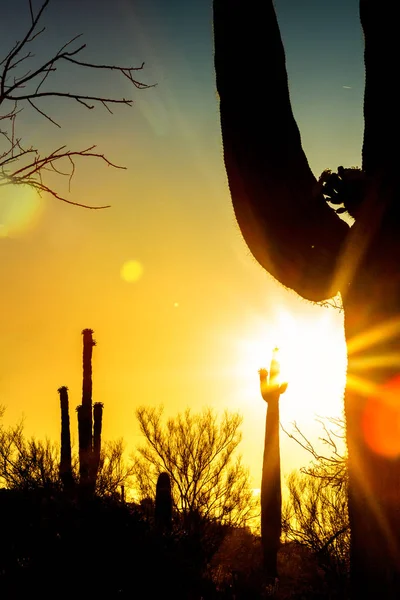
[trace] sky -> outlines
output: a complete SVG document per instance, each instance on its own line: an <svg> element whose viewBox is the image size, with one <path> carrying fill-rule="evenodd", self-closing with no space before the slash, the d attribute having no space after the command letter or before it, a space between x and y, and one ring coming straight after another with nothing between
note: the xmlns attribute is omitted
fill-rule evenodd
<svg viewBox="0 0 400 600"><path fill-rule="evenodd" d="M95 144L99 152L126 170L114 169L95 159L78 160L69 193L68 178L53 175L47 180L69 199L91 205L112 205L107 209L90 212L20 188L0 187L0 404L6 405L5 424L15 423L23 416L27 434L58 440L60 432L58 386L69 386L72 435L77 440L75 408L81 401L81 329L93 328L97 342L93 357L93 400L104 402L104 439L124 438L129 450L142 442L135 418L135 407L164 405L166 415L172 416L187 408L239 411L243 416L241 452L256 489L260 484L266 408L259 391L258 368L268 366L274 346L280 347L282 374L290 384L281 401L281 424L290 431L293 420L316 443L321 431L314 417L341 415L346 361L342 314L337 309L314 306L278 284L252 259L235 222L224 168L213 62L211 1L207 0L52 0L42 17L46 30L37 38L32 65L51 55L78 33L83 35L76 43L87 43L80 60L125 66L143 66L136 78L155 87L139 91L117 73L92 72L67 63L48 78L47 89L133 99L133 107L114 106L112 116L101 105L92 110L67 99L43 99L38 106L62 126L58 128L27 105L18 116L15 129L27 147L35 144L43 154L65 144L71 149L82 149ZM360 165L362 136L363 48L357 0L276 0L275 4L285 47L293 108L311 168L317 177L327 167ZM26 31L30 21L28 0L11 0L1 25L0 60ZM281 438L282 472L306 464L310 457L282 432ZM32 2L36 12L42 2Z"/></svg>

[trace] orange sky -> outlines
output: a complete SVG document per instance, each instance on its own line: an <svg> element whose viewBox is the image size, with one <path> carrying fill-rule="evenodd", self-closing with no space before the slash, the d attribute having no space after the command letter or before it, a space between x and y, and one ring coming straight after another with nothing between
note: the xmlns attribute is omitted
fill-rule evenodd
<svg viewBox="0 0 400 600"><path fill-rule="evenodd" d="M90 204L112 204L110 210L88 211L71 207L47 197L36 203L21 190L1 191L0 212L4 222L0 235L1 307L0 316L0 403L6 405L5 423L14 423L24 414L27 433L59 440L58 386L68 385L72 410L81 400L81 329L93 328L98 342L93 359L93 400L104 402L104 438L124 437L129 448L140 442L133 412L139 404L156 405L163 403L169 416L188 407L198 410L205 406L239 411L244 415L242 451L244 461L251 469L255 488L259 486L263 446L265 407L258 389L258 368L268 365L274 345L281 346L282 367L288 374L289 388L281 400L282 423L288 428L294 419L314 440L321 432L314 422L315 414L334 416L340 415L345 365L342 315L337 311L310 305L279 285L255 263L243 241L234 219L222 158L218 110L212 65L211 26L205 43L206 55L199 75L198 68L180 49L163 49L164 37L158 37L131 13L131 28L138 31L134 53L127 55L127 41L121 34L112 49L116 60L137 64L147 60L142 79L148 82L158 81L158 87L143 91L131 90L126 82L112 79L114 95L134 95L134 108L118 107L113 117L100 107L92 112L66 102L52 104L52 115L63 123L61 131L28 110L21 115L20 126L24 137L50 150L64 143L79 149L95 143L113 162L127 166L127 171L113 170L93 160L78 163L70 198ZM304 115L307 126L304 141L314 173L343 163L339 139L328 147L329 165L320 156L328 146L325 134ZM282 434L283 471L305 463L309 457ZM361 133L356 127L359 138L351 137L346 145L346 164L358 164ZM126 261L138 261L143 268L137 281L125 282L120 273ZM92 36L92 54L101 60L107 50L86 22L77 27ZM109 88L109 79L100 78L91 83ZM73 409L72 430L77 439L76 416ZM62 192L66 192L65 183L55 179ZM84 77L73 83L84 85ZM305 106L297 104L300 115Z"/></svg>

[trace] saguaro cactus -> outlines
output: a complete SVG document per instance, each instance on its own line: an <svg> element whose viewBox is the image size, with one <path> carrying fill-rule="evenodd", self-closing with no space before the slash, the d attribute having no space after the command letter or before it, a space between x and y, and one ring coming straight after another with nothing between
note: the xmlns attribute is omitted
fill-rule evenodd
<svg viewBox="0 0 400 600"><path fill-rule="evenodd" d="M83 372L82 395L82 404L77 407L78 419L79 443L80 475L80 483L82 491L89 494L94 492L100 460L103 405L99 402L92 406L92 357L93 347L97 344L93 338L93 330L89 329L82 330L83 340Z"/></svg>
<svg viewBox="0 0 400 600"><path fill-rule="evenodd" d="M396 600L400 597L400 451L398 427L400 408L399 366L400 334L400 223L398 166L400 119L396 76L399 53L397 3L392 0L360 0L360 19L364 35L365 53L364 136L362 150L362 174L339 168L337 175L342 184L338 198L356 219L351 228L326 202L324 191L312 172L302 147L300 133L292 112L283 45L272 0L213 0L216 79L220 105L225 164L236 217L244 238L257 261L281 283L304 297L317 302L341 293L344 309L344 323L348 352L347 384L344 401L348 453L351 593L354 598ZM245 86L239 75L244 73L247 82L263 82L267 90L261 94L259 85ZM356 204L356 211L346 203L350 195ZM355 195L351 179L355 174L358 180Z"/></svg>
<svg viewBox="0 0 400 600"><path fill-rule="evenodd" d="M94 420L93 435L93 471L91 475L92 477L92 485L95 486L96 481L100 463L101 447L102 420L103 410L103 404L99 402L94 404L93 411Z"/></svg>
<svg viewBox="0 0 400 600"><path fill-rule="evenodd" d="M156 527L161 531L170 531L172 524L172 500L170 476L167 472L162 472L159 476L157 481L156 488L155 511L155 517Z"/></svg>
<svg viewBox="0 0 400 600"><path fill-rule="evenodd" d="M79 448L79 480L81 491L85 497L94 493L100 463L103 404L98 402L92 406L92 351L96 343L91 329L82 330L83 338L83 369L82 404L77 407ZM64 386L59 388L61 409L61 451L60 476L65 487L71 486L73 481L71 462L71 446L67 388Z"/></svg>
<svg viewBox="0 0 400 600"><path fill-rule="evenodd" d="M277 360L277 350L275 348L271 362L269 377L266 369L259 369L261 395L267 404L266 424L262 476L261 491L261 535L263 552L264 570L267 582L273 584L278 577L277 566L277 556L280 544L281 528L281 485L280 462L279 431L279 396L286 391L287 383L279 384L279 364Z"/></svg>
<svg viewBox="0 0 400 600"><path fill-rule="evenodd" d="M61 386L58 390L60 397L61 419L61 448L60 467L59 471L61 480L65 491L70 491L74 482L72 473L71 450L70 422L69 413L69 409L68 388L65 386Z"/></svg>
<svg viewBox="0 0 400 600"><path fill-rule="evenodd" d="M96 343L93 337L93 332L90 328L82 330L83 340L83 371L82 394L82 404L78 409L79 443L80 467L80 480L83 485L89 482L90 476L92 453L92 359L92 351Z"/></svg>

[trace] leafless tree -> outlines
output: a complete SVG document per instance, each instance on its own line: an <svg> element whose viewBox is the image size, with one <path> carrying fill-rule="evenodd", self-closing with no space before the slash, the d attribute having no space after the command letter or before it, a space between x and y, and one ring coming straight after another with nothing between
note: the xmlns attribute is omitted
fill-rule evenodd
<svg viewBox="0 0 400 600"><path fill-rule="evenodd" d="M348 484L346 456L339 451L337 439L344 436L344 421L339 418L331 418L327 420L318 419L323 428L323 434L320 439L328 449L327 455L322 455L295 424L293 433L285 432L313 456L310 466L301 468L300 472L293 472L287 477L288 497L283 506L283 532L287 541L293 541L312 550L318 558L319 565L323 568L326 574L337 583L346 584L349 573L350 543L350 530L347 506L347 492Z"/></svg>
<svg viewBox="0 0 400 600"><path fill-rule="evenodd" d="M136 484L142 498L153 496L158 475L162 472L167 472L171 477L173 498L176 510L183 515L195 513L204 518L215 520L224 524L243 526L254 516L255 502L250 486L248 473L236 452L241 439L240 426L243 418L237 413L224 412L221 419L209 408L195 415L188 409L163 423L163 408L138 407L136 414L146 444L137 450L135 470Z"/></svg>
<svg viewBox="0 0 400 600"><path fill-rule="evenodd" d="M96 481L96 494L100 496L114 496L121 493L121 488L129 490L131 486L132 479L134 474L134 462L125 460L125 445L122 438L104 443L104 448L101 454L100 463Z"/></svg>
<svg viewBox="0 0 400 600"><path fill-rule="evenodd" d="M295 471L288 476L287 483L289 494L288 500L283 504L283 521L282 525L285 541L293 541L312 550L315 554L319 564L330 578L336 581L345 581L349 574L350 542L350 531L347 508L347 497L345 489L336 488L326 484L323 480Z"/></svg>
<svg viewBox="0 0 400 600"><path fill-rule="evenodd" d="M21 420L17 425L6 427L0 424L0 486L9 489L30 490L40 488L50 488L54 490L61 490L62 486L59 474L60 454L60 446L47 439L45 441L37 440L33 437L27 438L24 432L24 424ZM124 442L120 439L115 441L105 442L100 462L96 485L96 494L101 497L114 496L121 491L121 486L129 487L134 467L133 463L126 461L124 455L125 449ZM79 481L79 461L77 453L73 451L72 462L73 474L75 481ZM0 408L0 417L5 412Z"/></svg>
<svg viewBox="0 0 400 600"><path fill-rule="evenodd" d="M59 91L48 86L51 76L63 62L88 70L95 70L122 75L137 89L152 87L135 79L135 73L143 68L143 64L138 67L126 67L109 64L98 64L79 59L86 45L80 41L81 35L76 35L61 46L57 52L37 67L29 70L28 63L34 56L32 49L37 39L44 34L46 27L42 25L42 18L51 0L45 0L35 14L32 0L28 0L31 20L31 25L21 39L16 41L14 45L0 62L0 138L2 142L0 149L0 186L13 185L28 185L40 193L45 192L66 203L93 209L106 208L106 206L90 206L68 199L45 181L46 172L52 172L68 178L69 186L75 171L75 162L77 158L93 157L101 160L111 167L124 169L125 167L114 164L103 154L96 151L96 145L91 145L83 149L73 150L63 145L46 154L42 154L36 145L28 146L17 133L17 118L26 103L55 126L60 127L45 108L41 107L40 100L46 98L65 98L78 103L87 109L92 109L101 104L110 114L112 105L122 104L128 106L132 105L131 99Z"/></svg>
<svg viewBox="0 0 400 600"><path fill-rule="evenodd" d="M40 487L60 487L59 476L59 463L58 448L47 439L43 442L33 438L27 439L24 434L22 421L16 425L8 428L0 427L0 481L3 487L10 489L23 489L28 490Z"/></svg>
<svg viewBox="0 0 400 600"><path fill-rule="evenodd" d="M307 466L301 468L301 472L312 477L320 479L324 484L339 489L347 488L348 479L347 464L347 456L345 452L339 448L340 439L343 443L345 436L345 421L341 418L337 418L331 417L326 419L318 418L315 420L322 426L323 434L318 438L326 448L326 452L323 454L316 449L314 444L302 433L296 422L293 423L293 430L291 433L287 431L281 426L284 432L312 456L311 463Z"/></svg>

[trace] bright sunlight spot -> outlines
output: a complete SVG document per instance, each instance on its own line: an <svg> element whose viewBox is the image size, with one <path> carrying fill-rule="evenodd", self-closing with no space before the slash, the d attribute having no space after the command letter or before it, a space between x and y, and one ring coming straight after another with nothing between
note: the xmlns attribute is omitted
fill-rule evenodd
<svg viewBox="0 0 400 600"><path fill-rule="evenodd" d="M43 209L43 203L42 199L34 189L27 185L5 185L0 187L0 238L10 237L21 235L34 227L37 223Z"/></svg>
<svg viewBox="0 0 400 600"><path fill-rule="evenodd" d="M288 382L288 388L284 398L280 404L282 419L288 418L292 422L306 413L312 417L316 415L341 416L346 370L346 349L341 315L336 310L316 307L315 313L308 318L280 309L274 320L255 322L254 329L247 339L243 339L238 342L236 371L243 398L252 398L259 386L258 368L269 369L273 351L276 346L279 350L276 357L280 365L280 382Z"/></svg>
<svg viewBox="0 0 400 600"><path fill-rule="evenodd" d="M143 274L143 266L139 261L135 260L131 260L124 263L121 269L121 277L124 281L129 282L137 282Z"/></svg>

